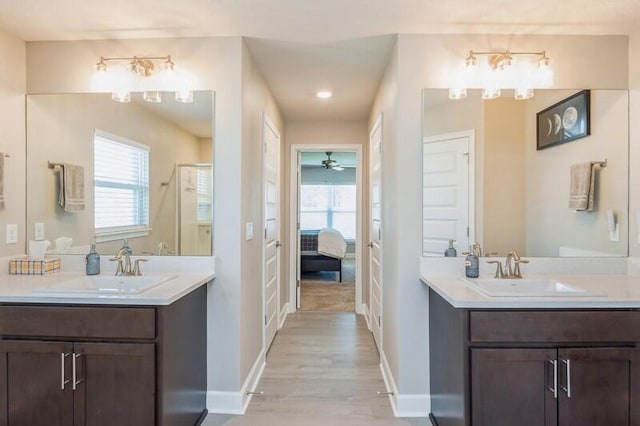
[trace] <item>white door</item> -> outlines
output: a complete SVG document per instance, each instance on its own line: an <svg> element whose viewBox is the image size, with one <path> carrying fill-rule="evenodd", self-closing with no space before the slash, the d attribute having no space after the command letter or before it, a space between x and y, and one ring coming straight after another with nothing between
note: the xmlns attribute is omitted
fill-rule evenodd
<svg viewBox="0 0 640 426"><path fill-rule="evenodd" d="M278 327L279 295L279 249L280 245L279 236L280 231L279 220L279 178L280 136L278 131L265 114L263 125L264 157L264 251L264 268L263 272L264 286L264 294L265 330L264 334L265 342L265 349L269 348L275 336Z"/></svg>
<svg viewBox="0 0 640 426"><path fill-rule="evenodd" d="M382 159L382 114L376 121L370 133L369 149L370 155L370 177L369 181L370 189L370 218L369 231L370 241L369 246L370 280L370 323L375 342L381 352L382 336L382 232L381 226L382 222L382 173L381 169Z"/></svg>
<svg viewBox="0 0 640 426"><path fill-rule="evenodd" d="M423 256L443 256L450 239L455 239L458 255L467 250L473 239L473 231L471 210L470 171L472 140L472 133L467 132L436 136L426 139L423 148Z"/></svg>

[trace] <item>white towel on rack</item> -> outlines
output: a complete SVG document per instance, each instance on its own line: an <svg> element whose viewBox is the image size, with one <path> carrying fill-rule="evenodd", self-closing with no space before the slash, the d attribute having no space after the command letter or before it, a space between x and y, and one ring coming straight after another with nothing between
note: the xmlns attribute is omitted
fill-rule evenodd
<svg viewBox="0 0 640 426"><path fill-rule="evenodd" d="M585 211L589 212L593 211L594 207L595 177L595 165L591 162L584 162L586 163L572 164L570 171L570 183L569 208L578 211Z"/></svg>
<svg viewBox="0 0 640 426"><path fill-rule="evenodd" d="M84 167L65 163L60 165L58 170L59 184L59 196L58 203L66 212L77 213L83 211L85 206L84 197Z"/></svg>

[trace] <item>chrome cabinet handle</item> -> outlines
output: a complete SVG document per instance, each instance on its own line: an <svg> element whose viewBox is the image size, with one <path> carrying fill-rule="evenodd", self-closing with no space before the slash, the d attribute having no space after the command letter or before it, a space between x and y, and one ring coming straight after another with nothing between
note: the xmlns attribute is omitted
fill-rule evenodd
<svg viewBox="0 0 640 426"><path fill-rule="evenodd" d="M66 379L65 376L65 359L72 354L68 353L61 353L61 390L65 390L65 385L71 380Z"/></svg>
<svg viewBox="0 0 640 426"><path fill-rule="evenodd" d="M83 355L80 353L78 354L74 353L72 359L72 390L76 390L78 384L80 384L83 380L84 379L77 380L77 371L76 360Z"/></svg>
<svg viewBox="0 0 640 426"><path fill-rule="evenodd" d="M558 361L556 360L548 360L548 361L552 366L553 364L553 388L547 386L547 390L551 391L553 393L554 399L557 399L558 391Z"/></svg>
<svg viewBox="0 0 640 426"><path fill-rule="evenodd" d="M570 385L571 377L570 360L568 359L561 359L561 360L566 366L566 387L562 386L561 387L562 390L566 392L568 398L571 398L571 383Z"/></svg>

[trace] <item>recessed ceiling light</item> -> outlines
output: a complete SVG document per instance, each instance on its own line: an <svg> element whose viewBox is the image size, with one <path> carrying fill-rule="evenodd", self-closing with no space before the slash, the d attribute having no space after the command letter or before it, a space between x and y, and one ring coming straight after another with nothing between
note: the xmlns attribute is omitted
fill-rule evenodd
<svg viewBox="0 0 640 426"><path fill-rule="evenodd" d="M327 99L331 97L332 97L332 93L329 91L323 90L317 92L317 97L321 99Z"/></svg>

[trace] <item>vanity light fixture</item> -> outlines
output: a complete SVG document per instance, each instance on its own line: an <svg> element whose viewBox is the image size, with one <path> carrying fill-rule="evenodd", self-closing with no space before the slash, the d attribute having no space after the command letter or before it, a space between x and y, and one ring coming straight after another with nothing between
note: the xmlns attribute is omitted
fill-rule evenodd
<svg viewBox="0 0 640 426"><path fill-rule="evenodd" d="M483 90L482 99L493 99L499 97L502 89L513 89L515 99L523 100L533 97L534 88L551 87L553 78L550 58L546 55L546 51L534 52L513 52L508 50L491 52L487 51L475 51L471 50L464 62L464 67L455 74L455 82L449 90L449 99L462 99L466 97L466 88L479 88Z"/></svg>
<svg viewBox="0 0 640 426"><path fill-rule="evenodd" d="M321 99L328 99L332 97L332 92L327 90L322 90L317 92L316 96Z"/></svg>
<svg viewBox="0 0 640 426"><path fill-rule="evenodd" d="M160 56L106 57L100 57L99 61L95 66L94 89L100 92L111 92L113 100L120 102L130 102L132 91L142 91L144 100L148 102L157 103L162 101L161 91L175 91L177 101L188 103L193 102L193 94L187 74L178 72L170 55Z"/></svg>

